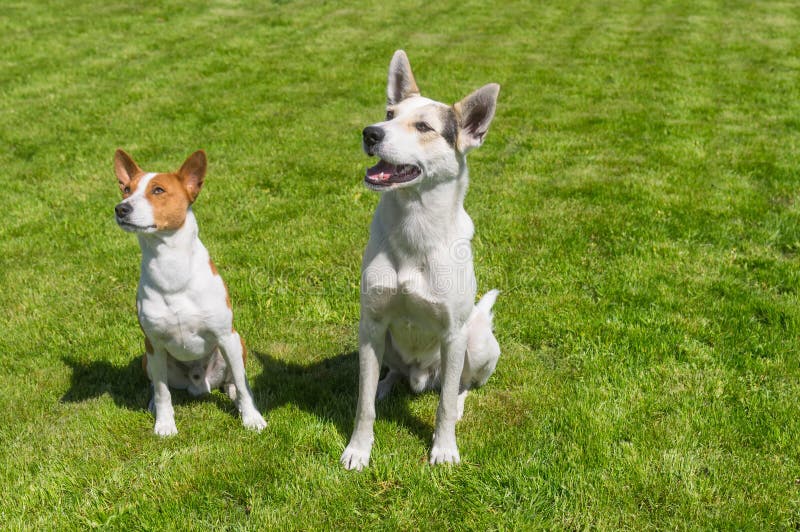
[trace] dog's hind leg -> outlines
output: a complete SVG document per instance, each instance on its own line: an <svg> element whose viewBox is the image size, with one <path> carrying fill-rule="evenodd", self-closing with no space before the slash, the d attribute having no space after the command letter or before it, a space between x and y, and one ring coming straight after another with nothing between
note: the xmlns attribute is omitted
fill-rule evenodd
<svg viewBox="0 0 800 532"><path fill-rule="evenodd" d="M459 392L457 405L458 411L457 420L459 421L462 419L464 410L465 400L468 393L469 389L465 388Z"/></svg>
<svg viewBox="0 0 800 532"><path fill-rule="evenodd" d="M380 401L386 398L391 392L395 383L404 375L401 372L393 369L390 369L383 379L379 381L376 394L376 400Z"/></svg>
<svg viewBox="0 0 800 532"><path fill-rule="evenodd" d="M421 368L413 365L409 367L409 386L414 393L419 394L435 389L440 388L441 384L440 379L440 369L438 365L427 368Z"/></svg>
<svg viewBox="0 0 800 532"><path fill-rule="evenodd" d="M385 337L385 343L384 354L382 364L389 367L389 372L379 381L376 396L377 401L385 399L391 392L395 384L400 378L409 374L409 369L402 359L396 351L392 343L391 334L387 331Z"/></svg>
<svg viewBox="0 0 800 532"><path fill-rule="evenodd" d="M493 289L483 297L474 308L468 323L468 331L467 346L461 379L457 405L457 419L461 420L463 416L466 397L470 389L482 386L494 372L500 355L500 349L492 331L492 316L491 309L499 292Z"/></svg>

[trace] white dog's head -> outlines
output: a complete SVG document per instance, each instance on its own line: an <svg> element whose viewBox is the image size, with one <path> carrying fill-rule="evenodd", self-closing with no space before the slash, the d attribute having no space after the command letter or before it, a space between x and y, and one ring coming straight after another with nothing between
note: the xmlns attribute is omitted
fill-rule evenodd
<svg viewBox="0 0 800 532"><path fill-rule="evenodd" d="M377 155L381 161L366 171L365 182L370 189L382 191L417 185L426 182L433 184L455 178L459 175L466 153L482 144L495 112L496 102L500 87L494 83L484 86L452 106L447 105L421 96L405 52L398 49L391 60L388 77L386 120L369 126L363 130L363 149L369 155Z"/></svg>

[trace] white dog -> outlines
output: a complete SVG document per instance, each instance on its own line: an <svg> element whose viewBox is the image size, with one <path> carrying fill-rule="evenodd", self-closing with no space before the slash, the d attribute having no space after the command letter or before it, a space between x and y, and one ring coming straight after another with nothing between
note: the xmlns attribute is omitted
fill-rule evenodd
<svg viewBox="0 0 800 532"><path fill-rule="evenodd" d="M399 377L407 377L414 392L441 388L430 464L460 462L455 433L455 422L461 418L467 390L484 384L494 371L501 351L492 331L492 307L498 292L492 289L475 305L476 286L470 243L475 227L462 206L468 186L466 154L482 144L494 115L499 84L487 84L451 107L421 96L405 53L397 50L391 61L388 76L386 120L363 129L363 147L367 154L379 156L380 162L366 171L366 187L383 193L372 220L369 242L363 255L359 336L359 393L354 432L340 460L346 469L361 469L368 465L373 439L376 400L385 396ZM379 374L384 363L390 370L379 384Z"/></svg>

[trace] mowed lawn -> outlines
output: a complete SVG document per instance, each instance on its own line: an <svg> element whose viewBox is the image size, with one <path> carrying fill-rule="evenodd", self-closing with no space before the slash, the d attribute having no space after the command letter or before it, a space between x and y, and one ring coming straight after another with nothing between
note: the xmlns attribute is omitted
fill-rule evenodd
<svg viewBox="0 0 800 532"><path fill-rule="evenodd" d="M793 2L634 1L500 2L326 2L278 0L262 2L4 2L0 19L0 516L3 528L238 529L796 529L800 524L800 307L800 8ZM424 95L451 103L489 81L502 84L497 114L484 146L470 156L471 188L465 205L476 225L474 248L480 293L499 287L495 330L503 351L495 376L470 397L457 431L463 464L455 468L427 466L437 395L413 396L405 385L379 407L370 469L345 472L337 462L352 428L356 397L359 265L377 195L362 186L364 168L372 163L360 150L360 129L383 118L387 62L396 48L406 49ZM140 253L136 239L115 226L112 209L119 197L111 159L121 146L148 170L174 170L194 149L206 149L211 168L195 209L203 239L230 289L237 325L249 347L248 378L269 425L260 435L244 430L232 404L219 392L202 401L174 393L178 436L164 440L153 435L146 380L138 360L144 345L134 312Z"/></svg>

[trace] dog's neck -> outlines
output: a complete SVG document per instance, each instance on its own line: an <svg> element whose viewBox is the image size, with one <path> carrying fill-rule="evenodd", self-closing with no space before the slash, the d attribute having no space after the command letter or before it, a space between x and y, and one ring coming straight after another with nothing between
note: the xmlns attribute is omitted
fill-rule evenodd
<svg viewBox="0 0 800 532"><path fill-rule="evenodd" d="M161 231L154 233L139 233L138 237L142 253L141 274L140 284L151 286L164 293L178 292L187 286L192 277L195 263L202 260L208 261L207 254L198 237L198 226L191 208L189 208L184 223L179 229L172 231Z"/></svg>
<svg viewBox="0 0 800 532"><path fill-rule="evenodd" d="M460 173L453 179L438 182L425 186L401 188L383 194L376 214L390 238L396 239L397 243L418 250L450 244L459 239L471 239L473 231L472 224L463 207L464 200L468 187L468 170L465 161L460 166Z"/></svg>

